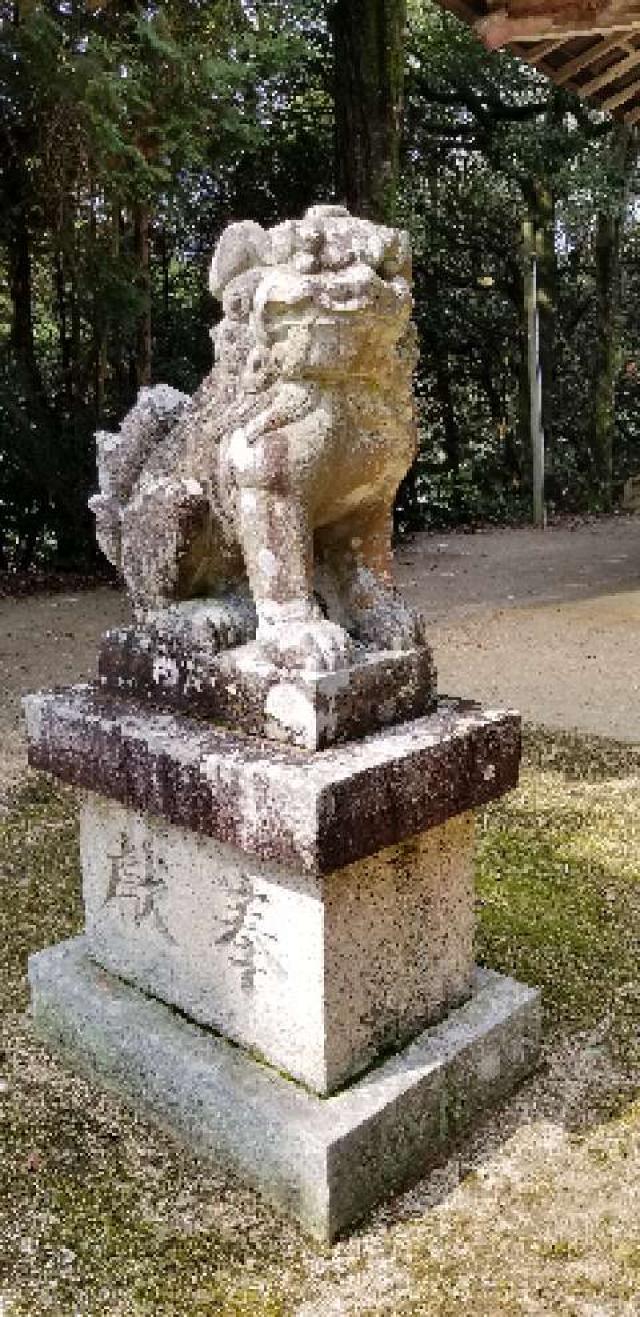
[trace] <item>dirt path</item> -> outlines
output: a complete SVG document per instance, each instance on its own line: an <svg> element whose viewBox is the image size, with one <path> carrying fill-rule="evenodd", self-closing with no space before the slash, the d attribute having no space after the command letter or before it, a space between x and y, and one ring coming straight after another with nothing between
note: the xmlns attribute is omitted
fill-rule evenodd
<svg viewBox="0 0 640 1317"><path fill-rule="evenodd" d="M0 791L24 771L26 764L20 696L30 691L82 680L94 673L99 635L108 627L117 625L129 616L125 597L109 587L66 595L60 594L0 599Z"/></svg>
<svg viewBox="0 0 640 1317"><path fill-rule="evenodd" d="M583 731L622 740L640 741L640 519L623 518L543 532L502 530L474 535L420 536L398 552L398 579L405 593L427 616L442 691L470 696L491 704L507 704L519 709L528 722Z"/></svg>
<svg viewBox="0 0 640 1317"><path fill-rule="evenodd" d="M640 518L614 519L544 532L502 530L476 534L418 535L397 554L398 579L406 593L426 614L438 666L441 690L519 708L528 721L640 742ZM103 630L128 618L127 602L116 591L104 588L72 595L46 595L0 601L0 789L25 768L20 696L30 690L84 679L94 671L98 638Z"/></svg>
<svg viewBox="0 0 640 1317"><path fill-rule="evenodd" d="M425 615L440 622L450 615L472 614L480 609L546 604L551 606L640 588L640 517L614 517L588 523L578 523L573 530L565 526L551 528L544 532L527 529L501 529L474 533L422 534L400 546L397 555L400 575L406 587L417 590Z"/></svg>

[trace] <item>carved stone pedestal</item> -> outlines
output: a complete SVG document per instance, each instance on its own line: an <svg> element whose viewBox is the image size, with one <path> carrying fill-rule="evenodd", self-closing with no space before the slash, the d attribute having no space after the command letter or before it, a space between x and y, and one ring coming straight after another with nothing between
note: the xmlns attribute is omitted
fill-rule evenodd
<svg viewBox="0 0 640 1317"><path fill-rule="evenodd" d="M430 650L425 646L396 651L373 651L357 646L351 666L333 671L291 670L268 661L255 644L247 643L217 652L194 637L193 621L204 608L172 609L180 624L113 630L103 637L99 657L99 680L102 692L205 717L247 733L317 751L431 712L437 703L435 670Z"/></svg>
<svg viewBox="0 0 640 1317"><path fill-rule="evenodd" d="M235 848L92 795L85 805L81 822L87 952L102 966L244 1046L322 1095L334 1091L385 1053L396 1049L419 1030L470 997L472 978L472 818L469 813L372 856L323 875L261 861Z"/></svg>
<svg viewBox="0 0 640 1317"><path fill-rule="evenodd" d="M322 1236L333 1239L386 1193L420 1175L463 1122L518 1081L535 1060L539 1027L537 994L497 975L477 972L473 963L473 810L516 784L520 749L518 718L443 699L431 714L320 753L239 735L188 717L80 687L26 700L31 763L85 789L81 838L86 936L32 958L33 1009L39 1030L186 1140L235 1166Z"/></svg>

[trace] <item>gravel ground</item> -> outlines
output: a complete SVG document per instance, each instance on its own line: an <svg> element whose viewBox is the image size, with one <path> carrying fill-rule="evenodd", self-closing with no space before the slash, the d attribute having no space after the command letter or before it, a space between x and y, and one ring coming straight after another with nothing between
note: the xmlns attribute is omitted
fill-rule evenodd
<svg viewBox="0 0 640 1317"><path fill-rule="evenodd" d="M409 599L421 608L429 622L441 690L519 709L528 723L585 732L621 740L640 741L640 518L618 518L545 531L503 530L473 535L418 536L398 553L398 580Z"/></svg>
<svg viewBox="0 0 640 1317"><path fill-rule="evenodd" d="M26 759L20 696L31 691L83 680L94 674L99 637L104 630L125 621L129 615L125 596L112 588L103 588L70 594L44 594L15 598L0 598L0 793L26 771Z"/></svg>

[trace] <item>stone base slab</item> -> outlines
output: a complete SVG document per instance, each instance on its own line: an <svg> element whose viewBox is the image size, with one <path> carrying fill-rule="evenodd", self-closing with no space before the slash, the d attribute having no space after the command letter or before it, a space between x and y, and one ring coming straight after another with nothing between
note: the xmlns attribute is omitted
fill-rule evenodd
<svg viewBox="0 0 640 1317"><path fill-rule="evenodd" d="M521 749L519 715L505 710L484 710L470 701L442 698L432 714L373 734L364 739L317 753L236 734L192 718L156 709L144 703L104 695L89 685L25 697L29 764L71 783L239 848L243 853L315 874L331 872L496 799L517 784Z"/></svg>
<svg viewBox="0 0 640 1317"><path fill-rule="evenodd" d="M450 1140L472 1120L513 1088L535 1065L539 1047L540 1009L538 992L492 972L477 970L472 998L401 1051L331 1098L318 1098L242 1051L97 967L88 957L83 937L32 955L29 964L34 1022L41 1036L67 1053L80 1068L104 1082L198 1152L234 1169L317 1236L333 1241L387 1196L416 1180L443 1155Z"/></svg>
<svg viewBox="0 0 640 1317"><path fill-rule="evenodd" d="M126 696L207 718L241 732L316 750L364 736L383 727L427 714L436 704L436 675L428 647L403 652L358 650L351 666L334 672L289 671L266 660L254 642L217 652L198 644L189 627L161 628L162 617L153 625L108 631L102 639L99 660L99 681L103 690L119 697Z"/></svg>

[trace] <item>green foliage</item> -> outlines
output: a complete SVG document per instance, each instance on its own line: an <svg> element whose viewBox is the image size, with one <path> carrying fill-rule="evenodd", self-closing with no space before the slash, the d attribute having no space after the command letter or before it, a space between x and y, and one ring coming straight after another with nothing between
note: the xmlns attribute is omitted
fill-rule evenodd
<svg viewBox="0 0 640 1317"><path fill-rule="evenodd" d="M218 3L212 6L176 1L148 9L129 4L97 6L89 0L80 4L45 3L7 9L0 39L0 96L6 113L0 135L3 187L0 228L10 292L0 309L0 562L29 566L35 554L71 566L95 552L86 499L95 482L93 431L116 424L133 400L141 371L140 326L149 317L153 336L153 377L193 389L212 360L208 331L216 312L206 292L206 261L225 222L248 213L271 223L325 193L331 124L327 91L325 35L313 5ZM139 239L143 223L150 230L148 255Z"/></svg>
<svg viewBox="0 0 640 1317"><path fill-rule="evenodd" d="M416 313L422 354L418 390L422 445L412 480L402 488L398 512L401 524L428 525L439 521L512 520L528 514L531 463L526 369L523 222L533 223L538 254L544 423L548 448L548 491L552 508L580 510L598 506L602 481L596 430L598 386L612 422L614 493L619 493L624 476L640 466L636 361L639 342L634 300L628 293L637 280L636 149L632 139L624 153L612 125L507 55L487 55L468 30L427 0L416 0L410 7L406 122L402 192L405 222L411 230L415 253ZM595 240L599 214L619 217L619 249L612 253L610 326L601 324L602 289L598 291ZM612 333L616 339L613 381L602 375L597 343Z"/></svg>
<svg viewBox="0 0 640 1317"><path fill-rule="evenodd" d="M0 566L50 558L72 567L95 554L86 498L95 483L93 432L117 424L148 374L144 328L152 330L151 378L192 390L211 364L209 330L217 312L206 291L206 263L225 223L248 215L268 225L333 195L334 87L328 13L312 0L171 1L145 8L131 1L0 3L1 198L0 245ZM398 524L404 527L484 520L514 520L528 515L530 466L523 283L523 221L532 222L539 260L544 411L551 505L572 510L599 506L640 464L638 417L638 232L634 143L625 151L607 123L510 57L486 54L467 29L428 0L410 0L406 62L406 110L397 212L412 234L415 256L415 311L422 355L416 383L421 442L420 458L398 501ZM596 258L596 232L606 233L609 216L612 249Z"/></svg>

